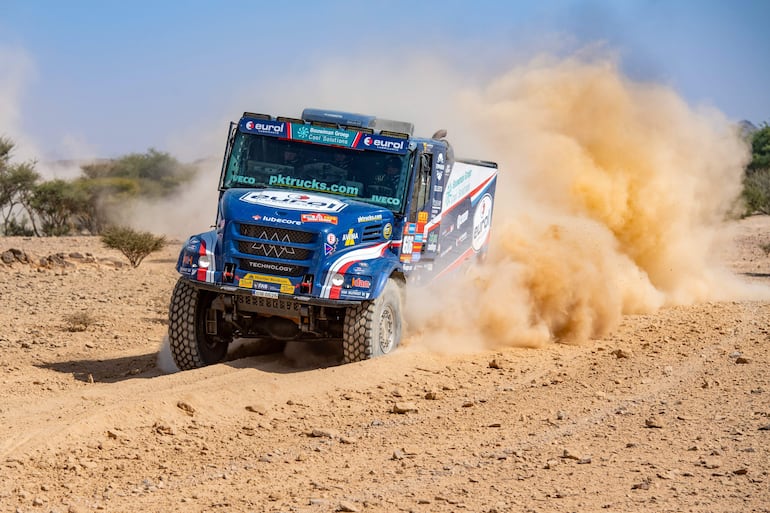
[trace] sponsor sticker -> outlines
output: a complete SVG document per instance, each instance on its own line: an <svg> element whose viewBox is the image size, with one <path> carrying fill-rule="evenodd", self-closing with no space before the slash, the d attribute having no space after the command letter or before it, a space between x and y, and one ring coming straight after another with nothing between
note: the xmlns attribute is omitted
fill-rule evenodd
<svg viewBox="0 0 770 513"><path fill-rule="evenodd" d="M475 251L480 251L487 239L490 230L491 222L491 216L493 200L490 194L485 194L481 199L477 205L474 213L473 224L472 246Z"/></svg>
<svg viewBox="0 0 770 513"><path fill-rule="evenodd" d="M377 214L373 215L359 216L357 220L358 220L359 223L371 222L376 221L381 221L383 218L382 214Z"/></svg>
<svg viewBox="0 0 770 513"><path fill-rule="evenodd" d="M284 208L292 210L312 210L322 212L339 212L346 208L347 204L325 196L284 191L251 191L238 198L243 202L273 207Z"/></svg>
<svg viewBox="0 0 770 513"><path fill-rule="evenodd" d="M392 235L392 224L387 222L383 228L383 237L386 239L390 239Z"/></svg>
<svg viewBox="0 0 770 513"><path fill-rule="evenodd" d="M351 285L352 287L361 288L367 289L371 287L371 281L366 279L355 277L351 280Z"/></svg>
<svg viewBox="0 0 770 513"><path fill-rule="evenodd" d="M331 245L335 245L337 242L337 238L335 234L333 233L329 233L326 237L326 242Z"/></svg>
<svg viewBox="0 0 770 513"><path fill-rule="evenodd" d="M401 203L401 199L387 196L376 195L372 195L370 198L371 201L378 203L395 206L399 206Z"/></svg>
<svg viewBox="0 0 770 513"><path fill-rule="evenodd" d="M270 223L281 224L294 225L298 226L302 224L302 222L298 220L286 219L273 216L264 216L256 215L251 217L258 221L268 222Z"/></svg>
<svg viewBox="0 0 770 513"><path fill-rule="evenodd" d="M458 215L457 219L456 224L457 229L460 229L464 223L468 220L469 214L468 210Z"/></svg>
<svg viewBox="0 0 770 513"><path fill-rule="evenodd" d="M318 212L314 212L312 213L305 213L301 215L301 221L307 223L312 223L316 222L321 223L327 223L335 225L339 224L338 223L338 217L331 215Z"/></svg>
<svg viewBox="0 0 770 513"><path fill-rule="evenodd" d="M342 239L344 242L344 246L348 247L349 246L353 246L359 238L359 233L355 232L353 228L350 228L348 232L342 235Z"/></svg>
<svg viewBox="0 0 770 513"><path fill-rule="evenodd" d="M280 285L280 293L291 294L294 292L294 287L288 278L277 277L251 273L249 273L239 280L239 287L246 288L254 288L255 282L269 283L271 284Z"/></svg>

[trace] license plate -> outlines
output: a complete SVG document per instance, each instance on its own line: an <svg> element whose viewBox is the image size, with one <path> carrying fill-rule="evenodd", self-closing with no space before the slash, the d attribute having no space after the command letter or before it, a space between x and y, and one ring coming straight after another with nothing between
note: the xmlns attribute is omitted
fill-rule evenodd
<svg viewBox="0 0 770 513"><path fill-rule="evenodd" d="M293 317L299 317L302 304L294 301L282 299L266 297L237 295L237 302L239 307L245 310L253 311L261 313L267 313L279 315L289 315Z"/></svg>

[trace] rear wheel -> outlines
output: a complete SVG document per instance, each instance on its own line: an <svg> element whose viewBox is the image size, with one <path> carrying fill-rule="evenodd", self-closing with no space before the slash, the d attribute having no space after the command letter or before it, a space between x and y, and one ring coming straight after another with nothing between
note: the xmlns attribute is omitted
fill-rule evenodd
<svg viewBox="0 0 770 513"><path fill-rule="evenodd" d="M401 341L402 325L402 303L400 287L395 280L389 279L383 291L377 299L370 301L365 301L356 306L348 308L345 315L343 338L343 358L346 363L360 361L384 355L394 351Z"/></svg>
<svg viewBox="0 0 770 513"><path fill-rule="evenodd" d="M232 338L218 332L221 325L219 312L211 308L213 300L217 297L214 293L197 288L184 278L180 278L177 283L172 294L169 315L169 344L172 355L177 367L181 370L193 369L217 363L223 360L227 353L228 346Z"/></svg>

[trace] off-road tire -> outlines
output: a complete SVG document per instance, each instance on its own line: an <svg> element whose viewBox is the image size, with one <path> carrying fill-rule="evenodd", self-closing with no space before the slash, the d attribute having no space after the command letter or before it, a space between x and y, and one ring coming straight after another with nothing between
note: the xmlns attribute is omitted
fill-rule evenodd
<svg viewBox="0 0 770 513"><path fill-rule="evenodd" d="M343 333L343 361L347 363L361 361L388 354L396 349L400 343L402 330L402 294L398 283L393 279L389 279L380 296L370 301L363 301L358 306L348 307L345 317Z"/></svg>
<svg viewBox="0 0 770 513"><path fill-rule="evenodd" d="M223 360L226 355L230 340L220 337L214 337L207 335L205 330L206 312L216 294L196 288L186 278L179 278L172 294L169 311L169 327L168 334L170 351L177 366L180 370L186 370L198 368L217 363Z"/></svg>

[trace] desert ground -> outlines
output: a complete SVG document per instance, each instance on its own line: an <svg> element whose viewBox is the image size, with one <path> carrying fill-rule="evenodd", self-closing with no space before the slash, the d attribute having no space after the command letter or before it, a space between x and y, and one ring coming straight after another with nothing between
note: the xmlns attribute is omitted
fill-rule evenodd
<svg viewBox="0 0 770 513"><path fill-rule="evenodd" d="M233 352L227 362L194 371L169 374L161 351L179 241L148 257L136 270L116 251L103 248L96 237L0 238L0 254L16 248L32 261L0 263L0 512L130 512L134 511L237 512L375 512L770 511L770 301L734 301L667 307L648 315L628 315L609 336L580 345L551 344L539 349L507 348L463 354L430 352L409 341L392 356L343 366L336 348L290 344L282 354L255 355L248 344ZM770 217L753 217L737 222L733 244L722 249L724 264L745 281L770 285L770 261L759 245L770 241Z"/></svg>

